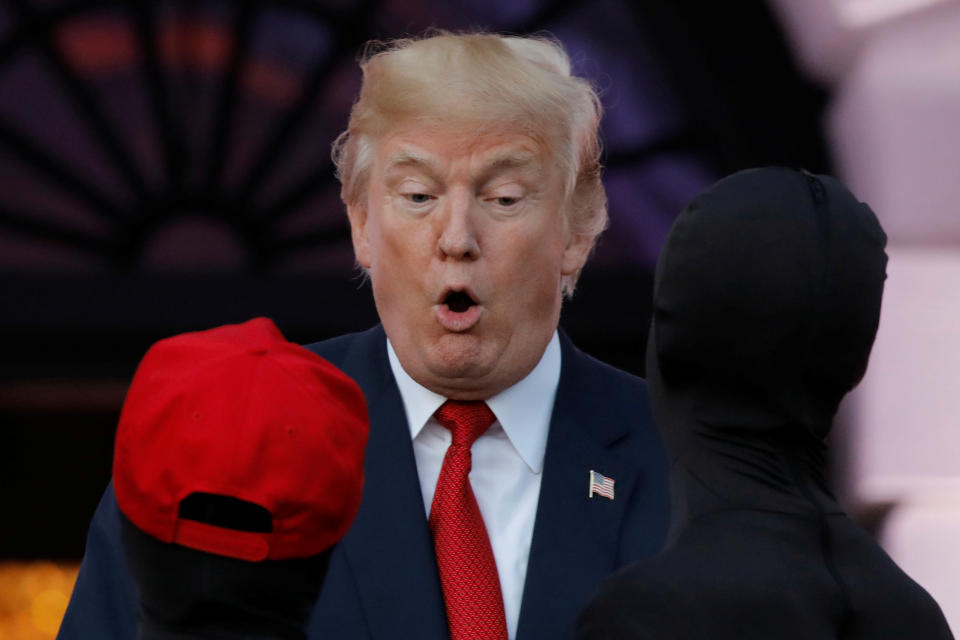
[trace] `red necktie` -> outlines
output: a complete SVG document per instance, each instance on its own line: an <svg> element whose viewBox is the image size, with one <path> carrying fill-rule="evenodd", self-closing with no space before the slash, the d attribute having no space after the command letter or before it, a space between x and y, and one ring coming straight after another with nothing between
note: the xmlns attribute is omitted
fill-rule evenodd
<svg viewBox="0 0 960 640"><path fill-rule="evenodd" d="M446 607L451 640L507 640L507 634L502 594L494 557L486 529L468 477L471 466L471 445L496 419L486 403L447 401L434 414L440 424L451 431L452 441L445 456L434 496L429 519Z"/></svg>

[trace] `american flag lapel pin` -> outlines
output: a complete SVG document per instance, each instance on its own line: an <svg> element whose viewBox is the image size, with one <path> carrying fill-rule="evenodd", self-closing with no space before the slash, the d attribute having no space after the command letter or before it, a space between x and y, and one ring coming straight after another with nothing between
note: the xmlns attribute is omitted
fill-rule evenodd
<svg viewBox="0 0 960 640"><path fill-rule="evenodd" d="M614 500L614 487L615 481L613 478L607 477L593 470L589 470L589 475L590 483L588 497L593 498L595 494Z"/></svg>

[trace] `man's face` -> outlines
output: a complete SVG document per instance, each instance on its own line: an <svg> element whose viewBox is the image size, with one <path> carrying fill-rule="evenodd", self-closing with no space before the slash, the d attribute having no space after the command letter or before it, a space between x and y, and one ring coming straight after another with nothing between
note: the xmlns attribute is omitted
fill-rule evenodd
<svg viewBox="0 0 960 640"><path fill-rule="evenodd" d="M590 237L570 235L561 212L563 201L563 177L542 146L526 135L507 130L480 133L474 129L414 124L396 128L377 143L365 204L348 208L357 259L370 273L378 313L402 366L418 383L444 396L463 400L488 398L522 379L536 366L558 322L562 298L561 278L579 271L590 248Z"/></svg>

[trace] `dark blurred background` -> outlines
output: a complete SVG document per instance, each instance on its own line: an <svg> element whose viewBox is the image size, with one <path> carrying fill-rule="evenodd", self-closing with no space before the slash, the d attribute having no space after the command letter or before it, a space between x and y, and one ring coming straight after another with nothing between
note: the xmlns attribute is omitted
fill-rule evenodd
<svg viewBox="0 0 960 640"><path fill-rule="evenodd" d="M752 165L783 164L830 172L820 123L827 93L799 75L777 21L764 2L704 3L685 0L634 2L623 0L330 0L214 1L0 0L0 422L4 445L0 454L0 559L79 561L89 520L110 475L113 435L127 384L147 347L161 337L264 315L273 318L290 340L309 342L368 327L377 321L369 289L356 276L346 220L329 158L330 141L343 129L360 80L356 59L366 41L416 34L429 27L551 33L565 44L578 73L591 77L602 92L611 223L563 316L562 325L581 348L622 368L641 373L654 261L672 220L693 195L720 176Z"/></svg>

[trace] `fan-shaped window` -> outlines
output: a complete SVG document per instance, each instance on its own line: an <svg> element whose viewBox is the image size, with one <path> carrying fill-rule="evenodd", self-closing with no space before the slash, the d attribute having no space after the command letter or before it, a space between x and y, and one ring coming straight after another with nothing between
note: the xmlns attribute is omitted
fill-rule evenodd
<svg viewBox="0 0 960 640"><path fill-rule="evenodd" d="M80 272L348 272L353 262L346 223L329 159L329 144L342 127L359 82L356 56L365 41L439 23L455 28L477 23L508 31L548 29L567 44L580 71L593 77L604 91L614 233L597 260L604 265L651 264L670 218L685 199L711 177L672 95L659 78L652 53L642 48L629 3L606 0L599 2L272 2L32 2L15 0L0 20L0 190L7 195L0 206L0 271L45 270ZM647 163L663 156L652 174Z"/></svg>

